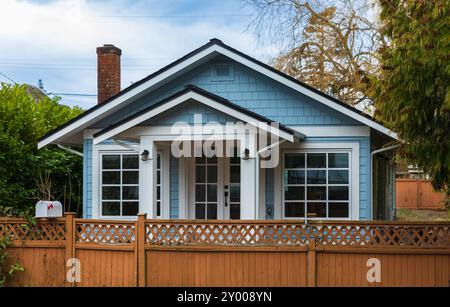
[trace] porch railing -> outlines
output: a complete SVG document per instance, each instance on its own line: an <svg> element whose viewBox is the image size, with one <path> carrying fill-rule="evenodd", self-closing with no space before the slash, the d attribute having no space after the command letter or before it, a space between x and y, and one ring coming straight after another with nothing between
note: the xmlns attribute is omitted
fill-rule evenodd
<svg viewBox="0 0 450 307"><path fill-rule="evenodd" d="M356 222L312 221L305 225L302 221L217 221L157 220L121 221L110 221L86 219L74 219L73 228L69 232L64 218L56 219L40 220L35 226L30 226L20 219L12 218L0 218L0 236L9 236L15 240L48 241L65 241L68 233L73 234L76 243L91 243L132 245L136 243L138 235L143 237L146 245L224 245L247 246L298 246L307 245L312 242L318 245L327 246L380 247L399 246L434 248L450 248L450 223L438 222Z"/></svg>
<svg viewBox="0 0 450 307"><path fill-rule="evenodd" d="M307 224L297 221L175 221L146 220L146 244L157 245L186 245L201 244L234 245L307 245L313 241L318 245L329 246L352 246L356 247L375 246L381 247L392 246L427 247L434 248L439 247L450 248L450 223L432 223L370 222L312 222Z"/></svg>

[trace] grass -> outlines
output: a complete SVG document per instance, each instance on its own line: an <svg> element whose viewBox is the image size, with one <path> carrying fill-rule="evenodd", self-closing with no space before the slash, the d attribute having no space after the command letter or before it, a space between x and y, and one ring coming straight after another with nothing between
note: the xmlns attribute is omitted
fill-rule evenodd
<svg viewBox="0 0 450 307"><path fill-rule="evenodd" d="M403 221L443 221L450 222L450 209L444 210L419 210L401 209L397 209L397 214L398 220Z"/></svg>

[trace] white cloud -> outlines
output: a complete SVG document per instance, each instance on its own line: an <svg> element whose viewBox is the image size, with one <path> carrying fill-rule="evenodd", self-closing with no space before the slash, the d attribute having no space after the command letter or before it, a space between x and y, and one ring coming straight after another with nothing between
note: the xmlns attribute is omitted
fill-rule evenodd
<svg viewBox="0 0 450 307"><path fill-rule="evenodd" d="M244 31L248 20L244 18L220 19L212 18L180 20L169 18L121 18L99 17L121 15L149 15L150 7L143 2L136 2L132 5L119 5L115 2L106 2L102 1L94 3L81 0L54 1L42 3L13 0L2 0L2 7L0 11L0 72L7 73L18 82L36 83L41 77L49 91L58 91L84 93L96 93L95 48L105 43L111 43L121 48L123 52L122 86L125 87L205 43L212 37L216 37L236 48L260 58L264 57L269 51L258 46L252 33ZM74 99L63 98L65 103L71 103ZM160 10L151 10L153 15ZM91 103L83 107L93 106L91 98Z"/></svg>

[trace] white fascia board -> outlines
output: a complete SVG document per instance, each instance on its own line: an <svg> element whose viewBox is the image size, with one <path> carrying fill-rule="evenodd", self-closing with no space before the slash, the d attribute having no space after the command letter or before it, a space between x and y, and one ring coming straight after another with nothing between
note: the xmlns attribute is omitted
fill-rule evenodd
<svg viewBox="0 0 450 307"><path fill-rule="evenodd" d="M89 126L93 120L97 120L105 117L109 114L116 108L133 97L168 78L180 71L201 60L215 51L210 48L204 50L169 69L118 97L117 98L71 124L56 133L49 136L38 143L38 149L54 142L67 135L73 134Z"/></svg>
<svg viewBox="0 0 450 307"><path fill-rule="evenodd" d="M310 97L333 109L350 117L366 125L391 137L397 139L397 134L372 120L365 117L319 94L270 70L220 46L216 45L213 47L217 48L217 52L218 52L252 69L259 72L268 77Z"/></svg>
<svg viewBox="0 0 450 307"><path fill-rule="evenodd" d="M93 141L94 144L98 144L105 140L109 139L120 133L136 126L141 123L154 117L188 100L192 99L238 119L253 125L257 125L257 127L276 135L291 142L294 142L294 136L291 134L279 129L276 129L265 123L256 120L252 117L239 111L197 93L190 91L147 112L97 137Z"/></svg>

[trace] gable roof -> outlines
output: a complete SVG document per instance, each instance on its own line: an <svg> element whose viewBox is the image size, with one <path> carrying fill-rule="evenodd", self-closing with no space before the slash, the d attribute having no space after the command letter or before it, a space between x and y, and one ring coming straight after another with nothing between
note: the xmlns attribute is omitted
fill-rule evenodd
<svg viewBox="0 0 450 307"><path fill-rule="evenodd" d="M94 144L99 143L143 122L160 114L186 101L192 99L213 108L230 115L240 120L247 122L267 131L267 132L274 133L287 140L293 142L295 137L303 140L305 136L297 131L280 124L266 117L237 105L226 99L193 85L187 85L184 89L140 111L135 114L123 119L116 123L94 134ZM278 128L269 126L274 123L278 124Z"/></svg>
<svg viewBox="0 0 450 307"><path fill-rule="evenodd" d="M217 39L211 39L208 43L195 50L137 82L131 85L102 103L95 106L73 119L53 130L37 141L39 148L63 138L68 135L72 135L86 128L95 122L107 116L116 110L120 109L125 104L139 97L184 72L200 65L216 55L221 54L270 78L310 97L323 104L356 120L376 130L393 138L397 138L397 135L382 125L369 115L332 97L257 60L225 44L221 41Z"/></svg>

